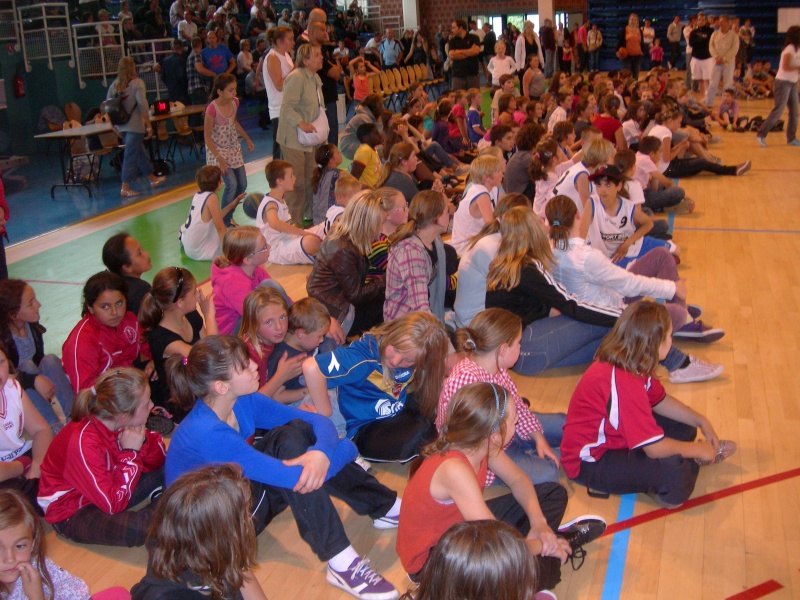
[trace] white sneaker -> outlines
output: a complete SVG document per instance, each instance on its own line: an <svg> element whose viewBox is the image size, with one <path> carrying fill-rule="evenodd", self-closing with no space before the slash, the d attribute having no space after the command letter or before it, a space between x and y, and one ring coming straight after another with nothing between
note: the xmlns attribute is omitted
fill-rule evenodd
<svg viewBox="0 0 800 600"><path fill-rule="evenodd" d="M690 355L690 363L687 367L670 372L669 377L670 382L676 384L706 381L718 377L724 370L724 365L708 363Z"/></svg>

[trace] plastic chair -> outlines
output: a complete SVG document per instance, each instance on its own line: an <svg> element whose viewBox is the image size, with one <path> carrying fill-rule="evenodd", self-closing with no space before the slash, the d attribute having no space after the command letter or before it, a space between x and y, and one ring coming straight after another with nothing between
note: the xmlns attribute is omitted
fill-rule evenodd
<svg viewBox="0 0 800 600"><path fill-rule="evenodd" d="M69 181L88 185L93 182L98 183L99 175L103 156L112 153L110 149L103 148L93 151L89 149L86 136L82 136L69 139L69 149L70 153L68 175ZM82 127L80 122L68 119L63 125L64 130L76 129Z"/></svg>
<svg viewBox="0 0 800 600"><path fill-rule="evenodd" d="M124 149L124 144L121 143L120 139L115 131L104 132L97 135L106 154L114 154L110 161L113 167L116 159ZM104 123L110 124L110 119L108 115L103 113L98 113L94 119L95 124ZM120 169L114 168L119 172L121 168L121 162L118 161ZM101 162L98 168L98 173L102 165L102 155Z"/></svg>
<svg viewBox="0 0 800 600"><path fill-rule="evenodd" d="M190 152L193 151L199 160L200 152L194 137L194 132L188 123L188 117L172 117L171 119L175 130L172 135L174 142L172 148L172 156L174 159L174 152L176 147L181 155L181 160L185 162L182 152L181 145L181 140L186 140L182 143L190 146Z"/></svg>

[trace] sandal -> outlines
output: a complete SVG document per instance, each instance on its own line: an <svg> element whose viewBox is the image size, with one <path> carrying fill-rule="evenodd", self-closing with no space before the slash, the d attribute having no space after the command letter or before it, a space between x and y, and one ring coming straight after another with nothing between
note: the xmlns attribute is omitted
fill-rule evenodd
<svg viewBox="0 0 800 600"><path fill-rule="evenodd" d="M141 195L141 193L130 189L128 190L121 190L120 192L120 196L124 198L136 197L137 196Z"/></svg>
<svg viewBox="0 0 800 600"><path fill-rule="evenodd" d="M166 177L162 176L161 177L157 177L153 180L150 181L151 185L151 188L156 188L166 180Z"/></svg>

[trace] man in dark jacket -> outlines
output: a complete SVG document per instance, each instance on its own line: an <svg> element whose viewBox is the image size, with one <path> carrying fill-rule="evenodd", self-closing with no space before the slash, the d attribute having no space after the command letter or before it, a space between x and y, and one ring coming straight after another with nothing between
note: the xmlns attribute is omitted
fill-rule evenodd
<svg viewBox="0 0 800 600"><path fill-rule="evenodd" d="M556 51L557 47L555 31L551 19L545 19L544 24L540 29L540 40L545 56L545 67L544 69L546 78L550 78L555 71L556 63Z"/></svg>

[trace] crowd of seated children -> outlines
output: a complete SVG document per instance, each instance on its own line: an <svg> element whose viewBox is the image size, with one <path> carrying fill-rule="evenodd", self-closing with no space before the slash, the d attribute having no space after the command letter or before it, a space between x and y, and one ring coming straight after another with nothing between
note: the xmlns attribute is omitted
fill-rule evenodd
<svg viewBox="0 0 800 600"><path fill-rule="evenodd" d="M189 258L212 261L210 295L203 296L190 269L172 266L160 269L149 285L141 276L152 268L148 253L126 231L111 237L102 249L107 271L90 276L83 288L82 318L69 334L59 358L44 354L38 300L24 280L0 281L0 375L7 433L0 440L0 546L12 530L32 545L29 559L0 581L0 592L22 589L29 598L86 587L46 559L34 540L42 535L36 511L62 536L77 543L149 547L148 573L131 592L139 600L188 589L250 600L264 595L253 574L256 536L289 506L301 536L327 568L326 581L359 599L394 600L400 595L351 545L331 498L340 498L380 529L399 527L396 553L418 588L405 597L427 600L461 530L485 528L487 540L503 532L538 574L526 582L535 592L555 588L563 562L605 531L603 519L584 516L562 525L568 494L558 482L562 465L568 477L601 494L643 492L669 508L689 499L700 466L726 460L737 446L718 437L708 419L672 398L651 375L660 361L673 384L713 379L723 370L671 347L671 338L711 343L725 333L702 323L670 254L674 244L650 237L653 221L644 209L691 211L694 205L670 178L702 171L742 175L751 163L725 168L707 154L708 136L684 121L682 88L658 70L647 85L629 87L624 72L607 87L601 77L554 75L548 90L526 90L518 105L512 73L499 73L493 126L484 130L479 90L444 95L435 106L420 86L410 89L404 115L385 114L365 95L348 135L357 137L350 174L339 169L343 153L332 143L317 148L313 229L292 226L283 198L295 182L291 164L275 159L264 168L270 191L260 200L254 226L225 227L237 203L220 208L221 169L205 166L197 172L198 189L180 239ZM531 411L508 372L531 375L556 366L588 365L566 414ZM310 265L306 298L293 302L264 268L267 262ZM369 461L407 462L417 458L403 499L368 473ZM458 171L475 143L482 144L453 217L452 247L443 241L453 212L441 179ZM481 490L492 483L509 487L512 494L484 502ZM213 529L232 522L225 561ZM179 425L166 449L157 417ZM726 90L719 124L737 124ZM455 292L455 349L446 330ZM621 97L628 100L630 120L620 123ZM198 224L206 227L202 243L192 246ZM423 118L436 112L429 141ZM621 435L610 419L630 419ZM639 300L643 295L664 298L665 306ZM627 410L609 408L608 397ZM621 463L633 455L637 468ZM594 116L598 96L604 112ZM462 286L453 286L457 267Z"/></svg>

